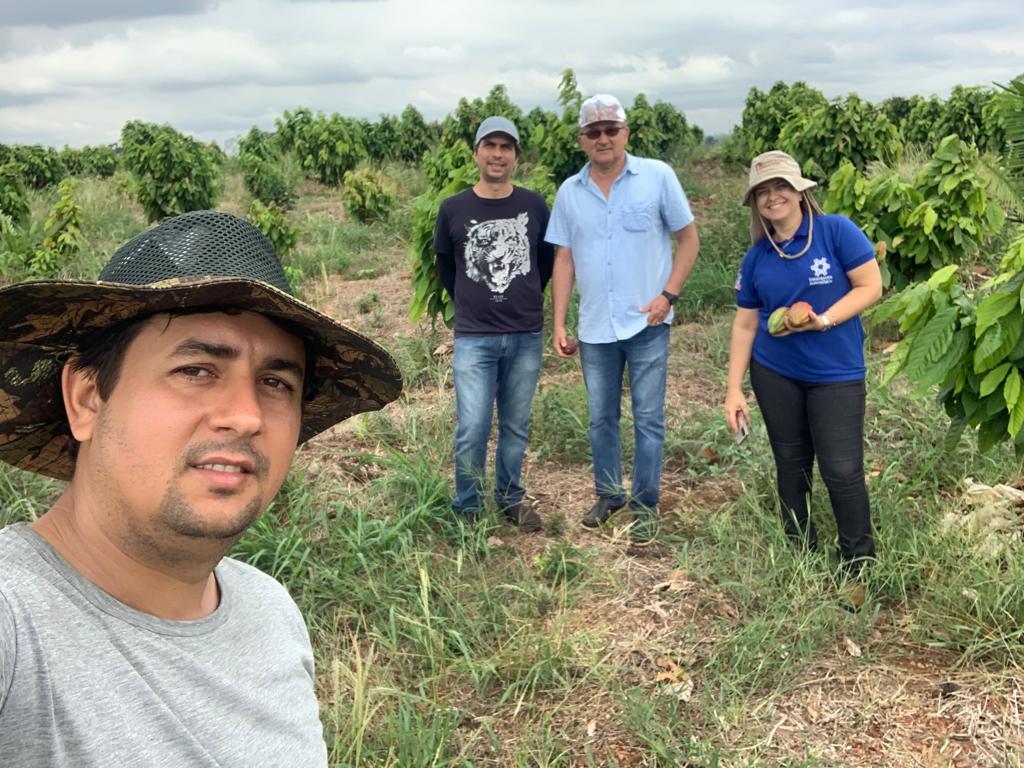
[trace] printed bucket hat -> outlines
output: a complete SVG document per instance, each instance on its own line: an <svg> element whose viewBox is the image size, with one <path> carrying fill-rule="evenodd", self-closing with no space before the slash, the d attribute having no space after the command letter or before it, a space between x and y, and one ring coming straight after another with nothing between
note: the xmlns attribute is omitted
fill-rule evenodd
<svg viewBox="0 0 1024 768"><path fill-rule="evenodd" d="M817 183L802 176L800 166L792 156L780 150L773 150L761 154L752 159L750 166L747 189L744 196L743 204L749 206L753 190L760 184L770 179L781 178L787 181L798 193L816 187Z"/></svg>
<svg viewBox="0 0 1024 768"><path fill-rule="evenodd" d="M74 470L73 443L65 417L60 380L62 366L88 334L124 321L178 309L237 308L288 321L308 333L312 341L313 378L316 389L303 404L300 444L336 423L358 413L380 409L401 394L401 375L393 358L373 341L295 298L271 243L251 223L222 211L199 211L172 218L137 236L117 250L96 281L46 280L17 283L0 288L0 459L19 468L60 479L70 479Z"/></svg>
<svg viewBox="0 0 1024 768"><path fill-rule="evenodd" d="M611 122L626 123L626 113L621 103L615 96L606 94L597 94L588 98L582 103L577 127L581 129L598 122Z"/></svg>

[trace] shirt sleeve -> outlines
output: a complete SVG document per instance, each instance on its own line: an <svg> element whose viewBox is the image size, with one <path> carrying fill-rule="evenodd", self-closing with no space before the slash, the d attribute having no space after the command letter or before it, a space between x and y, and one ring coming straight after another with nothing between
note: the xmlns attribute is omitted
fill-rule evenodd
<svg viewBox="0 0 1024 768"><path fill-rule="evenodd" d="M566 208L568 195L565 191L565 184L572 183L572 177L564 183L557 193L544 237L545 241L555 246L572 247Z"/></svg>
<svg viewBox="0 0 1024 768"><path fill-rule="evenodd" d="M551 278L553 272L554 256L554 246L542 237L537 247L538 249L537 255L539 276L541 281L541 291L545 289ZM541 214L541 225L540 230L542 234L545 231L548 225L550 215L546 203L541 200L538 207Z"/></svg>
<svg viewBox="0 0 1024 768"><path fill-rule="evenodd" d="M8 696L14 675L17 648L15 627L13 614L9 604L3 594L0 592L0 711L2 711Z"/></svg>
<svg viewBox="0 0 1024 768"><path fill-rule="evenodd" d="M450 296L454 299L455 289L455 267L454 246L451 240L448 223L447 207L442 203L435 223L434 238L434 247L439 278L442 284Z"/></svg>
<svg viewBox="0 0 1024 768"><path fill-rule="evenodd" d="M664 165L661 199L661 210L664 221L670 232L677 232L693 222L694 218L685 193L675 173L670 166Z"/></svg>
<svg viewBox="0 0 1024 768"><path fill-rule="evenodd" d="M758 309L762 307L762 302L755 288L753 277L753 256L749 251L742 261L738 271L735 288L737 306L746 309Z"/></svg>
<svg viewBox="0 0 1024 768"><path fill-rule="evenodd" d="M852 221L845 216L835 215L833 219L833 238L834 255L841 265L844 272L848 272L874 259L875 255L873 246L861 229Z"/></svg>

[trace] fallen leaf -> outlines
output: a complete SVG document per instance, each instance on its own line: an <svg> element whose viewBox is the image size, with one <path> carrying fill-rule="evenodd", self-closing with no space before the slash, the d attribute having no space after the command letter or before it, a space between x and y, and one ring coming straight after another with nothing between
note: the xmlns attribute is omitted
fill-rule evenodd
<svg viewBox="0 0 1024 768"><path fill-rule="evenodd" d="M596 729L597 725L595 720L591 720L587 725L586 730L588 738L593 738L596 733Z"/></svg>
<svg viewBox="0 0 1024 768"><path fill-rule="evenodd" d="M843 637L843 645L848 654L854 657L860 657L862 654L862 650L853 640L848 637Z"/></svg>
<svg viewBox="0 0 1024 768"><path fill-rule="evenodd" d="M687 702L691 699L694 687L693 680L688 678L679 682L669 684L663 687L660 692L662 696L672 696L683 702Z"/></svg>
<svg viewBox="0 0 1024 768"><path fill-rule="evenodd" d="M491 547L500 547L504 546L503 540L496 536L491 536L486 540L486 544Z"/></svg>

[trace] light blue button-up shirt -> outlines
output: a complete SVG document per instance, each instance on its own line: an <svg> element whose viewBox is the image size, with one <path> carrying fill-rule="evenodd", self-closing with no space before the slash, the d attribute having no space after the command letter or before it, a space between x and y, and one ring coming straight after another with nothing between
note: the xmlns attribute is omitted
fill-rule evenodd
<svg viewBox="0 0 1024 768"><path fill-rule="evenodd" d="M578 338L586 343L607 343L630 338L646 328L648 315L639 309L661 294L671 273L673 262L671 234L689 225L694 219L685 194L673 170L660 160L635 157L627 154L625 168L613 183L607 198L590 176L590 162L562 184L557 194L545 238L550 243L571 249L580 300ZM671 322L671 311L664 322Z"/></svg>

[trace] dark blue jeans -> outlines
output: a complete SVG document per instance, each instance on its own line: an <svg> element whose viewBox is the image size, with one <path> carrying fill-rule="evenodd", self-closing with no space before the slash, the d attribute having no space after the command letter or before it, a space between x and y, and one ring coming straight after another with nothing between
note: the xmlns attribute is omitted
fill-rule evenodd
<svg viewBox="0 0 1024 768"><path fill-rule="evenodd" d="M789 379L752 360L750 366L751 383L767 429L777 468L777 484L785 530L792 540L809 547L816 546L817 534L809 515L808 500L811 491L813 462L817 459L821 476L828 490L838 530L840 559L854 570L859 570L859 563L874 556L875 551L870 518L870 504L864 476L863 437L866 392L865 381L818 383Z"/></svg>
<svg viewBox="0 0 1024 768"><path fill-rule="evenodd" d="M498 335L456 337L454 345L454 379L456 394L455 477L456 495L451 506L460 513L478 513L482 508L481 492L483 485L487 447L496 403L498 416L498 436L495 457L495 501L501 510L522 502L525 492L519 480L528 438L531 408L541 365L543 343L542 332L524 332Z"/></svg>
<svg viewBox="0 0 1024 768"><path fill-rule="evenodd" d="M665 428L664 409L669 341L669 325L648 326L630 339L607 343L580 343L583 375L588 395L590 441L594 466L596 495L620 504L627 500L622 480L620 430L621 403L624 371L627 367L631 394L635 444L632 479L629 497L630 507L654 509L659 502Z"/></svg>

